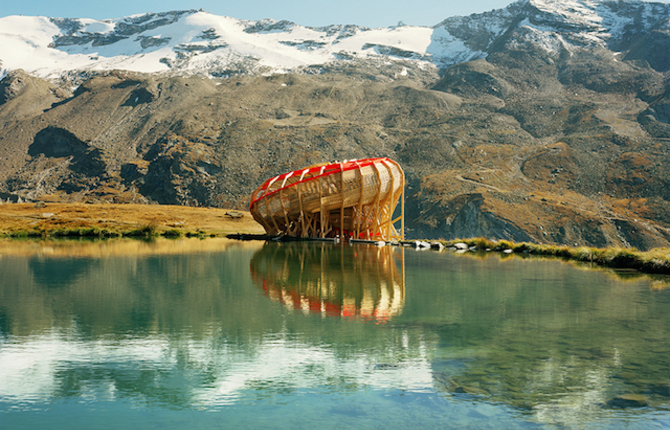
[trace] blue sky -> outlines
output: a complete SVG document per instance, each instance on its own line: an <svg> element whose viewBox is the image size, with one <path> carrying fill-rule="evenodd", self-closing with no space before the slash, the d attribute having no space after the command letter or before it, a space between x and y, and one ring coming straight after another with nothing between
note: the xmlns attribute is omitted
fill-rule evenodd
<svg viewBox="0 0 670 430"><path fill-rule="evenodd" d="M320 26L332 24L356 24L371 27L384 27L396 25L400 20L409 25L434 25L448 17L456 15L465 15L504 7L515 0L469 0L465 1L441 0L396 1L372 0L236 0L232 1L208 0L109 0L102 1L87 0L1 0L0 5L0 17L11 15L39 15L53 17L91 18L98 19L115 18L148 12L156 12L186 9L202 9L217 15L224 15L241 19L256 20L265 18L286 19L305 26Z"/></svg>

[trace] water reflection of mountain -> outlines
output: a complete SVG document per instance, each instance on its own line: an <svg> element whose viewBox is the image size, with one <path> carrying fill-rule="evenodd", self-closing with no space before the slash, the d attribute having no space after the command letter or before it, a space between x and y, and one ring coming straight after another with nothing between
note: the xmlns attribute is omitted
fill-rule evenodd
<svg viewBox="0 0 670 430"><path fill-rule="evenodd" d="M37 256L30 259L28 263L32 276L35 282L48 288L52 288L66 286L71 284L80 276L86 272L94 262L77 259L65 259L61 261L56 265L45 259Z"/></svg>
<svg viewBox="0 0 670 430"><path fill-rule="evenodd" d="M27 256L5 256L0 261L0 335L29 336L53 330L73 332L85 339L98 339L102 336L122 337L131 332L135 335L176 333L187 329L194 337L208 336L213 323L239 328L236 333L252 332L259 328L242 317L247 312L261 313L267 303L263 296L254 301L258 294L251 284L248 271L248 260L262 244L220 240L201 241L194 240L149 243L120 241L95 244L57 244L41 247L41 251ZM232 296L245 303L246 307L226 308ZM232 285L250 284L248 290L233 290ZM274 322L268 317L257 325L264 328Z"/></svg>
<svg viewBox="0 0 670 430"><path fill-rule="evenodd" d="M441 417L425 427L484 427L511 414L522 418L497 425L502 428L551 425L562 428L584 428L610 420L612 428L670 411L670 317L670 290L649 290L649 281L624 282L558 262L464 258L448 253L403 253L397 248L342 247L317 243L270 244L196 241L143 244L139 253L127 252L126 245L101 259L114 244L108 242L85 252L83 247L63 253L56 247L36 254L0 258L0 402L18 408L50 408L64 415L58 404L96 401L193 411L234 404L230 415L273 399L306 406L294 416L330 410L319 399L369 405L374 392L393 406L370 410L371 426L396 422L394 412L405 417ZM383 309L390 324L360 324L347 318L314 317L309 303L318 297L317 315L328 315L326 305L333 306L333 314L383 321ZM481 426L472 425L470 414L489 417ZM288 312L263 293L294 309Z"/></svg>
<svg viewBox="0 0 670 430"><path fill-rule="evenodd" d="M557 261L489 258L477 259L445 254L408 253L406 260L406 282L412 298L407 300L402 319L420 321L427 332L437 335L440 346L431 360L436 389L453 398L468 402L472 399L511 406L521 413L541 422L576 428L587 427L584 422L596 422L604 416L625 409L628 414L642 415L656 409L667 410L670 400L670 376L667 371L670 363L669 320L670 291L650 290L650 279L641 278L634 282L623 282L599 271L585 270Z"/></svg>
<svg viewBox="0 0 670 430"><path fill-rule="evenodd" d="M271 300L281 303L291 309L328 316L363 319L383 323L402 312L405 300L404 267L403 250L390 247L360 246L336 246L326 243L317 244L300 242L286 244L268 243L252 257L250 267L252 278L260 285ZM396 257L400 264L400 271L395 262Z"/></svg>
<svg viewBox="0 0 670 430"><path fill-rule="evenodd" d="M106 242L91 250L87 244L66 250L54 245L45 250L0 258L0 400L28 404L78 398L131 401L174 408L213 407L249 397L252 401L317 386L327 380L330 388L348 390L360 386L382 389L424 390L432 384L430 366L425 356L426 341L419 333L368 324L356 324L341 318L307 318L287 312L267 299L250 278L249 266L252 256L258 256L263 243L226 241L215 248L197 240L138 245L139 250ZM402 307L402 277L394 261L401 253L361 249L355 254L322 252L318 243L310 255L320 255L339 268L337 277L326 266L328 285L373 314L376 308L396 315ZM331 286L338 282L348 284L339 290ZM310 258L303 255L305 265Z"/></svg>

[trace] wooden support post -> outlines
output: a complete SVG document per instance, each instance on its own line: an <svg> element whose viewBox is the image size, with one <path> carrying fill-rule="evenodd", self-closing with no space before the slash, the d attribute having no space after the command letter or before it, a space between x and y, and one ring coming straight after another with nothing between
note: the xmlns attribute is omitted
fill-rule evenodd
<svg viewBox="0 0 670 430"><path fill-rule="evenodd" d="M376 163L372 163L372 165L377 177L377 190L374 205L371 211L372 218L372 222L378 224L378 217L380 212L379 207L381 190L382 186L382 182L380 173ZM368 239L372 239L370 237L369 230L368 229Z"/></svg>
<svg viewBox="0 0 670 430"><path fill-rule="evenodd" d="M357 173L359 177L359 183L360 193L357 212L356 214L357 216L354 222L355 226L354 230L355 232L355 238L358 239L360 235L362 225L364 221L363 214L364 185L364 179L360 164L356 161L357 169Z"/></svg>
<svg viewBox="0 0 670 430"><path fill-rule="evenodd" d="M283 213L286 228L288 229L290 224L289 222L288 215L288 211L284 204L284 190L283 188L279 190L278 198L279 198Z"/></svg>
<svg viewBox="0 0 670 430"><path fill-rule="evenodd" d="M319 176L318 181L319 198L319 202L320 210L319 209L320 217L320 236L321 238L325 238L324 229L324 216L323 195L323 191L322 186L323 176ZM323 167L320 172L323 173Z"/></svg>
<svg viewBox="0 0 670 430"><path fill-rule="evenodd" d="M401 233L400 237L404 242L404 233L405 229L404 224L404 214L405 194L405 189L404 172L403 175L402 187L401 204Z"/></svg>
<svg viewBox="0 0 670 430"><path fill-rule="evenodd" d="M395 176L392 171L391 167L387 165L383 160L382 163L387 169L391 178L389 193L390 200L386 201L386 208L388 220L386 230L387 228L387 233L386 240L391 240L392 218L393 215L392 212L393 209L391 204L394 200L395 195L394 194Z"/></svg>
<svg viewBox="0 0 670 430"><path fill-rule="evenodd" d="M264 199L264 200L266 208L266 212L270 217L273 223L276 230L275 230L274 234L278 234L282 231L279 228L275 218L273 214L271 214L269 209L268 202L269 199L268 198Z"/></svg>
<svg viewBox="0 0 670 430"><path fill-rule="evenodd" d="M342 203L341 201L340 214L340 235L343 239L344 225L344 217L345 201L344 178L344 163L340 163L340 192Z"/></svg>
<svg viewBox="0 0 670 430"><path fill-rule="evenodd" d="M301 225L302 230L301 237L309 237L309 235L306 226L306 220L307 214L304 213L303 205L302 192L302 185L303 187L302 181L305 175L308 171L308 169L304 169L302 173L299 180L297 187L299 206Z"/></svg>
<svg viewBox="0 0 670 430"><path fill-rule="evenodd" d="M302 191L302 183L299 183L297 186L298 199L299 203L299 209L300 215L299 215L301 226L301 237L307 237L306 234L306 225L305 221L306 215L303 210Z"/></svg>
<svg viewBox="0 0 670 430"><path fill-rule="evenodd" d="M279 189L278 197L279 197L281 207L283 212L285 225L285 229L290 232L291 235L294 233L290 231L290 222L288 216L288 210L284 203L284 198L285 186L288 180L294 173L294 171L284 176L284 179Z"/></svg>

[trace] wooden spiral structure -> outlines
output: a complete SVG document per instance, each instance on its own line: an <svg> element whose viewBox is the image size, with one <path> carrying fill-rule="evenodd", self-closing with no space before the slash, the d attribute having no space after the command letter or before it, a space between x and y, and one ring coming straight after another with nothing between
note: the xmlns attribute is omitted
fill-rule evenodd
<svg viewBox="0 0 670 430"><path fill-rule="evenodd" d="M298 237L328 238L338 236L346 238L376 240L404 240L404 173L399 164L385 157L316 165L290 172L268 179L251 194L250 213L265 229L268 235L284 235ZM393 220L394 210L401 200L401 215ZM399 232L394 226L400 221Z"/></svg>

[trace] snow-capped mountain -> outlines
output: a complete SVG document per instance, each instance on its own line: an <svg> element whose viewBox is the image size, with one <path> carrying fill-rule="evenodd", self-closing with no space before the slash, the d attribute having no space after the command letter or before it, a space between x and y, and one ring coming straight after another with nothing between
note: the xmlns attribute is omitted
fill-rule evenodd
<svg viewBox="0 0 670 430"><path fill-rule="evenodd" d="M281 71L348 58L363 58L373 56L391 56L421 60L430 54L432 28L406 27L371 29L353 26L332 26L318 29L302 27L291 22L270 20L246 21L211 14L203 11L189 10L128 17L114 20L67 19L13 16L0 19L0 58L4 70L22 68L36 75L47 77L74 70L102 70L117 69L153 73L161 72L202 73L218 76L240 72Z"/></svg>
<svg viewBox="0 0 670 430"><path fill-rule="evenodd" d="M549 52L582 47L608 47L616 51L626 50L634 35L657 31L669 33L670 5L637 1L566 0L520 0L503 9L462 17L451 17L432 27L401 26L373 29L350 25L339 25L317 28L304 27L291 22L274 20L246 21L195 10L155 13L105 20L12 16L0 18L0 67L3 72L21 68L40 77L54 77L73 71L97 71L115 69L153 73L199 74L222 76L238 73L281 72L334 62L379 58L436 66L442 69L461 62L484 58L492 51L533 44Z"/></svg>
<svg viewBox="0 0 670 430"><path fill-rule="evenodd" d="M652 32L670 33L670 4L641 1L570 0L520 0L503 9L464 17L451 17L436 26L432 37L443 46L448 46L449 42L461 41L475 57L478 52L482 58L493 51L530 47L540 48L549 53L559 53L564 50L570 51L582 48L606 48L617 52L629 50L636 41ZM447 37L443 40L438 36L440 32Z"/></svg>

